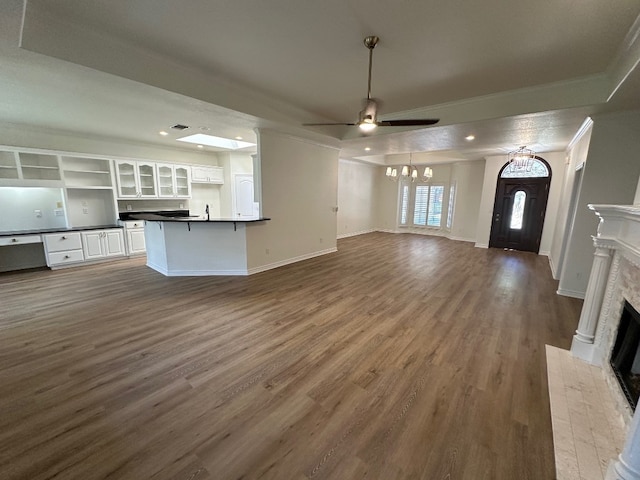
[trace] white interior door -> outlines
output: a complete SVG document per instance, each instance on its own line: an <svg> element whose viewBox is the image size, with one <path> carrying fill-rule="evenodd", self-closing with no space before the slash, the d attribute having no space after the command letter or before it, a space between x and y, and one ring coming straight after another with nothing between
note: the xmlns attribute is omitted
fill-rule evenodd
<svg viewBox="0 0 640 480"><path fill-rule="evenodd" d="M233 211L234 218L249 218L258 216L258 206L257 202L254 202L254 185L253 176L248 174L236 174L234 180L234 213Z"/></svg>

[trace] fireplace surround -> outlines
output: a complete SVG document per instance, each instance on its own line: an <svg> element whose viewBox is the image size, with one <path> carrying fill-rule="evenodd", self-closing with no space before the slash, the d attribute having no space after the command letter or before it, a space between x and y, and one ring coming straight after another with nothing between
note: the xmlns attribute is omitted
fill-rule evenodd
<svg viewBox="0 0 640 480"><path fill-rule="evenodd" d="M610 364L626 398L630 404L631 408L635 411L638 399L640 395L640 314L626 301L625 301L610 359Z"/></svg>
<svg viewBox="0 0 640 480"><path fill-rule="evenodd" d="M640 480L640 413L634 413L610 361L617 341L619 331L626 320L622 320L626 304L631 310L640 311L640 206L602 205L588 205L600 219L597 234L593 239L595 249L592 268L578 327L574 336L571 349L573 355L601 368L616 404L617 411L623 418L628 427L627 439L623 451L617 460L612 462L606 479ZM632 352L632 366L636 355L632 348L628 347ZM640 359L636 367L640 372Z"/></svg>

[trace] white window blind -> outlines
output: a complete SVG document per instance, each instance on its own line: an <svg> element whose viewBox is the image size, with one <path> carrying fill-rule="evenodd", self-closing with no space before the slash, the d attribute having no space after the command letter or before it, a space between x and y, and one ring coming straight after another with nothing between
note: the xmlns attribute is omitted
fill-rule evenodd
<svg viewBox="0 0 640 480"><path fill-rule="evenodd" d="M409 198L409 186L405 184L402 188L401 209L401 214L400 225L407 225L408 206Z"/></svg>
<svg viewBox="0 0 640 480"><path fill-rule="evenodd" d="M431 186L429 194L429 198L427 222L427 226L437 227L441 227L442 208L443 204L444 186Z"/></svg>
<svg viewBox="0 0 640 480"><path fill-rule="evenodd" d="M446 225L447 229L451 229L452 225L452 220L454 208L455 198L455 184L454 184L450 186L449 198L449 202L447 214L447 220Z"/></svg>
<svg viewBox="0 0 640 480"><path fill-rule="evenodd" d="M416 186L416 190L414 208L414 217L413 221L414 225L426 225L427 215L427 208L429 200L429 186L421 185Z"/></svg>

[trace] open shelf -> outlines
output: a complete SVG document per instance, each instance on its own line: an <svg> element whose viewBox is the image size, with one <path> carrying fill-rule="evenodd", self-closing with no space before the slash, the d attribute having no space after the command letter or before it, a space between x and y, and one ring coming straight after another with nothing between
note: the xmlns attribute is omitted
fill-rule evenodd
<svg viewBox="0 0 640 480"><path fill-rule="evenodd" d="M110 160L102 159L79 157L69 157L63 156L61 158L65 184L68 187L112 187L113 184L111 176Z"/></svg>

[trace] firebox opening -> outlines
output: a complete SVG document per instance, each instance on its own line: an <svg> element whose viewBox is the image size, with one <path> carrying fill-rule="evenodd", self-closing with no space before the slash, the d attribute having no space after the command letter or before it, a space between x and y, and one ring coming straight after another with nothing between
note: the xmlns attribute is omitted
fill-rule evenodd
<svg viewBox="0 0 640 480"><path fill-rule="evenodd" d="M611 358L611 365L615 374L632 409L635 411L636 405L640 396L640 315L626 300L625 303L618 330Z"/></svg>

